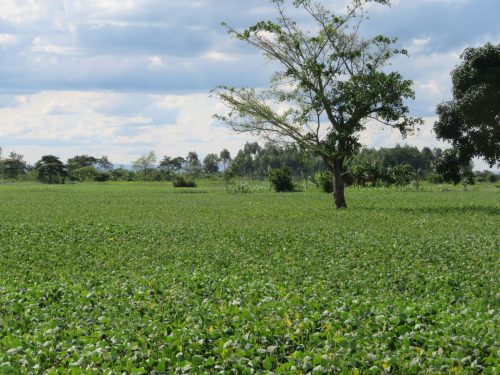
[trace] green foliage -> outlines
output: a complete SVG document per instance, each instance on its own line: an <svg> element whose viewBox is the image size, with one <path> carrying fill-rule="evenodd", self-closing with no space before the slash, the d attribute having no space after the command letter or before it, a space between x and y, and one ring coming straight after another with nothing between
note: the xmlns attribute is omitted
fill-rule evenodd
<svg viewBox="0 0 500 375"><path fill-rule="evenodd" d="M35 166L35 171L37 172L39 181L51 184L56 183L64 183L65 179L68 175L66 165L60 161L58 157L51 155L44 155L40 160L36 162Z"/></svg>
<svg viewBox="0 0 500 375"><path fill-rule="evenodd" d="M427 178L429 182L436 184L442 184L445 182L443 176L437 173L433 172L432 172L428 174Z"/></svg>
<svg viewBox="0 0 500 375"><path fill-rule="evenodd" d="M276 192L291 192L294 190L294 186L290 168L285 166L277 169L270 169L268 174L268 178L273 187Z"/></svg>
<svg viewBox="0 0 500 375"><path fill-rule="evenodd" d="M164 156L164 157L160 163L159 166L160 169L169 175L176 173L178 173L182 168L185 162L185 159L181 157L175 157L173 158L168 156Z"/></svg>
<svg viewBox="0 0 500 375"><path fill-rule="evenodd" d="M467 165L475 157L484 158L491 166L500 164L500 44L495 45L488 43L480 48L467 48L462 55L462 63L455 68L451 73L453 85L453 100L438 105L436 111L439 117L435 124L434 129L438 138L451 142L453 146L454 162L461 166ZM456 166L450 173L456 175Z"/></svg>
<svg viewBox="0 0 500 375"><path fill-rule="evenodd" d="M470 160L464 165L456 149L448 149L443 152L442 156L434 161L434 168L436 172L442 176L445 182L457 184L461 182L466 183L472 183L474 180L474 175L472 169L472 163Z"/></svg>
<svg viewBox="0 0 500 375"><path fill-rule="evenodd" d="M132 181L136 179L136 173L133 171L123 168L117 168L113 169L109 172L110 178L113 181Z"/></svg>
<svg viewBox="0 0 500 375"><path fill-rule="evenodd" d="M173 179L172 183L175 188L185 187L188 188L193 188L197 187L197 185L195 181L188 177L183 175L176 175Z"/></svg>
<svg viewBox="0 0 500 375"><path fill-rule="evenodd" d="M68 175L72 180L83 181L89 181L93 180L103 182L110 178L108 171L112 169L112 165L107 156L102 156L101 159L86 155L78 155L68 159L67 168Z"/></svg>
<svg viewBox="0 0 500 375"><path fill-rule="evenodd" d="M252 88L236 88L221 86L213 90L213 94L227 107L227 113L214 116L237 132L255 134L270 140L287 141L321 157L336 177L335 200L336 208L347 208L342 177L349 159L360 150L359 136L372 119L397 129L404 135L415 126L422 123L421 119L410 117L406 100L414 98L412 82L403 78L400 73L388 71L387 67L391 58L406 51L393 48L396 39L378 35L370 39L364 39L360 31L360 24L365 17L364 7L369 1L352 0L344 15L335 15L322 4L309 1L289 1L278 0L272 1L276 7L277 21L261 21L241 32L226 25L230 34L256 48L280 69L275 73L267 90L256 90ZM287 3L301 10L304 16L310 17L310 22L297 22L288 15ZM252 158L245 156L243 165L252 164ZM300 28L303 24L311 25L312 31ZM319 126L321 117L328 119ZM389 1L375 1L387 5ZM276 106L283 110L277 111Z"/></svg>
<svg viewBox="0 0 500 375"><path fill-rule="evenodd" d="M156 155L152 150L142 156L136 160L132 162L133 168L138 172L142 173L143 177L145 181L152 179L152 173L155 168L156 159L157 161Z"/></svg>
<svg viewBox="0 0 500 375"><path fill-rule="evenodd" d="M322 191L326 193L333 193L334 188L332 172L326 171L320 175L319 181L319 185L320 185Z"/></svg>
<svg viewBox="0 0 500 375"><path fill-rule="evenodd" d="M352 209L340 212L324 209L331 198L315 191L278 195L269 192L227 195L222 187L204 187L206 194L184 194L163 183L114 183L65 185L18 184L0 185L0 373L80 374L223 373L257 373L296 374L313 373L366 374L497 374L499 369L498 230L499 201L494 186L488 185L467 190L451 187L445 193L433 188L416 192L382 188L346 190Z"/></svg>
<svg viewBox="0 0 500 375"><path fill-rule="evenodd" d="M3 178L8 179L17 179L21 176L26 174L28 167L26 161L24 161L24 156L16 153L17 152L11 152L7 158L3 159L0 156L0 174Z"/></svg>
<svg viewBox="0 0 500 375"><path fill-rule="evenodd" d="M98 172L95 167L91 166L85 166L71 171L71 177L79 181L93 181L96 176Z"/></svg>
<svg viewBox="0 0 500 375"><path fill-rule="evenodd" d="M390 177L396 186L404 186L409 184L415 176L412 170L412 167L408 164L401 164L389 168L388 171Z"/></svg>
<svg viewBox="0 0 500 375"><path fill-rule="evenodd" d="M477 171L474 173L476 178L478 182L489 182L494 183L498 181L498 175L490 171L486 170L485 170L481 172Z"/></svg>
<svg viewBox="0 0 500 375"><path fill-rule="evenodd" d="M220 160L217 154L216 154L210 153L212 154L207 154L203 161L203 168L207 174L214 174L218 172L219 170L219 164Z"/></svg>

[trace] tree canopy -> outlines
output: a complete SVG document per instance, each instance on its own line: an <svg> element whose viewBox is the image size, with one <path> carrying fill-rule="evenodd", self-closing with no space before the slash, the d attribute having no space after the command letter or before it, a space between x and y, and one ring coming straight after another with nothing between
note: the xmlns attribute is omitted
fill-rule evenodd
<svg viewBox="0 0 500 375"><path fill-rule="evenodd" d="M227 25L230 34L258 49L270 60L278 64L281 69L274 74L269 88L265 90L221 86L213 90L214 95L228 107L228 113L214 116L236 131L257 134L268 139L294 143L322 157L334 177L334 200L338 209L347 207L344 195L343 175L348 161L360 148L359 135L372 120L397 129L405 134L422 121L411 117L405 100L415 97L411 81L405 80L398 72L387 72L388 61L395 55L407 53L392 47L397 40L378 35L370 39L363 39L358 31L365 14L363 7L370 2L389 4L383 0L353 0L343 15L335 15L320 4L304 0L296 0L291 3L307 14L315 25L314 32L302 29L287 13L284 0L273 0L278 16L277 22L261 21L241 32Z"/></svg>
<svg viewBox="0 0 500 375"><path fill-rule="evenodd" d="M56 156L50 155L44 155L40 160L36 162L34 167L38 174L38 179L41 181L46 182L50 184L64 182L65 177L68 175L66 167L62 161Z"/></svg>
<svg viewBox="0 0 500 375"><path fill-rule="evenodd" d="M148 173L153 169L157 159L155 154L152 150L139 158L132 163L134 169L142 172L144 176L144 179L147 180L148 178Z"/></svg>
<svg viewBox="0 0 500 375"><path fill-rule="evenodd" d="M438 105L436 110L439 118L434 127L438 138L452 143L453 149L446 153L446 158L438 167L455 176L459 175L458 168L469 164L472 158L476 157L483 158L491 166L500 165L500 44L495 45L488 43L482 47L476 48L467 48L461 56L462 62L451 72L453 87L453 99Z"/></svg>

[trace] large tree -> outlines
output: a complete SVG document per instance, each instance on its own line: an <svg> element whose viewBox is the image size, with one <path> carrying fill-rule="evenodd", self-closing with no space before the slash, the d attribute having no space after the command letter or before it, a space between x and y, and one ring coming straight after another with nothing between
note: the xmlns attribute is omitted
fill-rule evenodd
<svg viewBox="0 0 500 375"><path fill-rule="evenodd" d="M437 106L437 113L439 118L434 127L438 138L452 143L452 149L446 152L437 165L438 170L458 177L460 168L468 166L472 158L476 157L483 158L491 166L500 165L500 44L494 45L489 43L482 47L466 49L461 56L463 62L451 72L453 87L453 99Z"/></svg>
<svg viewBox="0 0 500 375"><path fill-rule="evenodd" d="M263 52L267 58L282 68L274 74L269 90L220 86L212 91L228 108L230 113L215 116L236 131L257 134L269 139L295 143L302 148L321 156L332 173L334 182L334 201L338 209L348 207L345 200L343 175L348 161L360 148L359 135L372 120L397 129L404 135L422 120L409 117L409 108L403 100L415 97L411 81L403 79L399 72L388 72L387 65L392 56L407 52L393 47L396 40L377 35L371 39L363 39L358 31L365 14L363 8L369 1L387 5L389 0L354 0L343 15L333 14L322 5L308 0L294 0L293 5L307 13L314 24L309 32L287 15L284 0L272 0L277 10L277 22L259 22L245 30L239 31L227 26L230 34Z"/></svg>
<svg viewBox="0 0 500 375"><path fill-rule="evenodd" d="M64 183L64 180L67 175L67 171L66 166L58 157L51 155L44 155L40 160L36 162L34 167L38 174L38 179L43 182L46 182L50 184L55 183Z"/></svg>

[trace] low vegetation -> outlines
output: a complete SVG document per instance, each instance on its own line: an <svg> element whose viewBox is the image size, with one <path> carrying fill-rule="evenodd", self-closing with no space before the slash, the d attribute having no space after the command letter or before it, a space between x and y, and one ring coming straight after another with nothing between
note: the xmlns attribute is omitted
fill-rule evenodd
<svg viewBox="0 0 500 375"><path fill-rule="evenodd" d="M497 374L499 369L498 228L499 202L497 189L491 184L479 184L465 191L462 187L386 188L347 188L350 210L336 211L328 208L332 198L314 188L291 194L276 194L265 190L248 194L226 194L222 181L200 180L198 189L187 195L167 184L141 182L67 185L0 184L0 249L0 373L98 374L103 373L156 374L165 373L267 373L413 374L432 373Z"/></svg>

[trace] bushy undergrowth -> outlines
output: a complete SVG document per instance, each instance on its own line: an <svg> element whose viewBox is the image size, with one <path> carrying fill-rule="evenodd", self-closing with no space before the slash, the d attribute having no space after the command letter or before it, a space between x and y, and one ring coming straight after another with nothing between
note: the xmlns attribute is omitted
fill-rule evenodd
<svg viewBox="0 0 500 375"><path fill-rule="evenodd" d="M195 181L188 177L181 175L179 175L174 177L172 181L173 187L177 188L182 187L193 188L197 187L197 185Z"/></svg>
<svg viewBox="0 0 500 375"><path fill-rule="evenodd" d="M116 373L139 374L183 373L370 374L499 373L498 229L499 199L494 187L437 191L406 191L395 189L346 189L350 209L340 212L332 208L331 197L313 190L294 194L226 194L223 189L202 186L206 194L174 194L174 189L163 184L119 184L99 185L0 185L0 373L81 374Z"/></svg>
<svg viewBox="0 0 500 375"><path fill-rule="evenodd" d="M290 167L285 166L283 167L269 170L268 177L269 181L273 187L276 192L290 192L294 191L294 187L292 175Z"/></svg>

